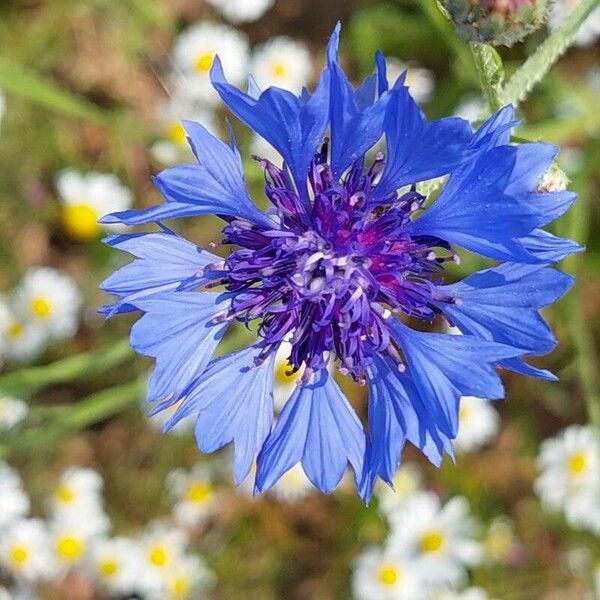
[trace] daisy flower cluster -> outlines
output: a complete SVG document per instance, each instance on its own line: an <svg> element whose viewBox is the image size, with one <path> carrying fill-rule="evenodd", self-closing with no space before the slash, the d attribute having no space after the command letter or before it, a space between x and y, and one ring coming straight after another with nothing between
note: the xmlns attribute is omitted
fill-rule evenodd
<svg viewBox="0 0 600 600"><path fill-rule="evenodd" d="M50 342L61 341L71 338L76 332L79 325L82 305L82 297L73 279L65 273L50 267L32 267L27 271L18 285L11 291L0 298L0 361L26 361L39 356Z"/></svg>
<svg viewBox="0 0 600 600"><path fill-rule="evenodd" d="M542 443L537 460L539 475L535 483L535 491L547 509L564 514L567 523L574 528L588 530L600 537L600 436L597 429L591 426L572 425L554 437L546 440Z"/></svg>
<svg viewBox="0 0 600 600"><path fill-rule="evenodd" d="M476 538L478 525L470 514L468 502L464 497L456 496L443 502L435 492L423 490L421 474L414 464L408 462L399 469L394 479L395 492L388 486L377 484L375 492L379 508L389 523L389 533L384 547L372 547L365 550L355 561L352 584L354 600L414 600L475 599L487 600L488 596L482 588L469 587L469 571L487 559L485 545Z"/></svg>
<svg viewBox="0 0 600 600"><path fill-rule="evenodd" d="M154 144L152 151L154 158L164 164L172 164L189 157L185 132L181 124L182 119L201 121L211 132L216 132L219 128L216 116L220 100L210 81L210 71L217 53L228 77L238 85L245 83L252 72L253 84L257 90L273 85L278 85L299 93L308 83L312 73L311 55L305 43L283 36L271 38L251 49L248 37L243 31L222 23L205 21L196 24L183 31L175 41L171 57L172 71L168 76L166 86L170 92L169 99L159 107L158 116L166 136ZM210 0L212 4L234 23L259 18L272 2L267 1L251 2L241 2L237 0Z"/></svg>
<svg viewBox="0 0 600 600"><path fill-rule="evenodd" d="M103 507L103 480L95 470L84 468L69 468L62 475L46 506L46 518L29 517L30 502L17 473L7 465L0 463L0 577L12 580L18 592L35 598L35 589L40 584L59 586L70 577L79 577L89 588L100 590L112 598L135 597L147 600L181 600L202 598L205 591L213 585L214 577L199 557L188 553L188 534L170 520L151 523L136 537L110 536L112 524ZM189 527L197 522L213 494L208 484L197 473L193 472L182 481L186 490L174 507L174 519Z"/></svg>

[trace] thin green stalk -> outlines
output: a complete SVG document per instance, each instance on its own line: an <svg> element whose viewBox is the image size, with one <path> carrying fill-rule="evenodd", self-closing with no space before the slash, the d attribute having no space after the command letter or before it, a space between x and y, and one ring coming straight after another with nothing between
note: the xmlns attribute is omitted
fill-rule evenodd
<svg viewBox="0 0 600 600"><path fill-rule="evenodd" d="M22 453L45 446L54 445L57 438L71 432L81 430L91 426L115 415L135 404L143 394L146 382L138 380L103 390L90 395L72 406L63 406L55 407L55 413L44 425L25 430L16 437L6 440L4 444L0 445L0 458L5 458L12 454Z"/></svg>
<svg viewBox="0 0 600 600"><path fill-rule="evenodd" d="M46 386L70 381L88 374L92 371L97 374L105 371L127 360L133 356L127 340L123 339L113 343L107 348L85 353L81 353L47 365L20 369L0 376L0 390L6 393L18 395L28 395Z"/></svg>
<svg viewBox="0 0 600 600"><path fill-rule="evenodd" d="M502 86L504 78L504 71L501 58L497 51L492 47L486 44L472 42L470 45L471 51L475 64L479 81L483 94L487 101L491 113L494 112L503 106L502 97Z"/></svg>
<svg viewBox="0 0 600 600"><path fill-rule="evenodd" d="M535 86L542 81L549 71L568 48L579 28L594 9L600 6L600 0L582 0L574 9L563 25L547 38L513 75L505 86L502 95L502 104L512 104L516 107L520 102L524 101Z"/></svg>

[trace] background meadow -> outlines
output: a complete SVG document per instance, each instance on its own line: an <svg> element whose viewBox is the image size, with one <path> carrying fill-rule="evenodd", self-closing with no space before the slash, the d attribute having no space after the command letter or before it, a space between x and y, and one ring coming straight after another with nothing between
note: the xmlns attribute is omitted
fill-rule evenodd
<svg viewBox="0 0 600 600"><path fill-rule="evenodd" d="M580 196L574 208L553 227L588 249L566 260L562 268L577 277L577 285L546 314L560 345L539 363L561 377L558 384L505 375L507 401L493 404L481 399L463 400L456 465L447 460L439 471L407 448L394 493L381 487L371 505L364 508L349 482L328 498L312 490L300 469L293 470L265 497L252 498L251 486L233 487L229 452L200 457L189 422L164 436L160 417L148 418L143 393L151 362L134 355L126 343L131 316L105 322L96 309L108 300L97 285L129 258L102 244L98 216L132 206L147 207L160 201L150 177L170 164L191 160L179 120L199 120L216 133L223 133L225 114L207 79L213 56L219 52L231 81L242 86L251 71L262 86L273 84L297 91L313 83L323 64L325 43L337 19L343 22L341 61L357 83L372 71L375 50L386 53L390 77L407 68L411 91L431 119L455 113L477 123L486 113L471 52L431 0L297 0L85 0L7 0L0 4L0 585L0 598L86 600L115 598L249 600L420 600L422 591L405 572L396 547L409 547L445 579L427 590L426 600L575 600L600 597L600 442L589 424L600 426L599 332L600 328L600 73L600 8L591 14L569 50L521 107L520 138L560 144L559 164ZM521 43L500 50L508 75L562 22L577 2L558 0L547 24ZM252 155L273 156L273 150L233 122L244 159L247 182L260 205L264 178ZM207 216L176 225L200 246L219 241L218 221ZM365 412L365 390L339 381L359 411ZM294 385L281 364L276 373L281 396ZM226 337L225 347L238 347L246 334L241 326ZM456 275L473 270L475 258L465 255ZM554 176L543 183L553 189L562 184Z"/></svg>

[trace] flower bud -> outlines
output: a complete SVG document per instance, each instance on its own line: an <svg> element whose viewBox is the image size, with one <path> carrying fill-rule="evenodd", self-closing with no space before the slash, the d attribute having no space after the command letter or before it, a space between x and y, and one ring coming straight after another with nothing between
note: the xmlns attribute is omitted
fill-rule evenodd
<svg viewBox="0 0 600 600"><path fill-rule="evenodd" d="M523 39L541 26L547 16L550 0L439 0L441 6L455 25L459 33L470 41L509 46Z"/></svg>

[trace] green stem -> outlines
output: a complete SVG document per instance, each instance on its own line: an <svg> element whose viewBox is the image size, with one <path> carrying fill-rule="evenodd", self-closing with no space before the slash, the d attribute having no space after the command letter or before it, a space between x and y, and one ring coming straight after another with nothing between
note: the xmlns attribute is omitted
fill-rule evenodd
<svg viewBox="0 0 600 600"><path fill-rule="evenodd" d="M504 88L502 95L502 104L512 104L516 107L521 102L526 99L533 88L542 80L557 61L568 48L579 28L594 9L600 6L600 0L581 0L581 2L576 6L563 25L547 38L513 75Z"/></svg>
<svg viewBox="0 0 600 600"><path fill-rule="evenodd" d="M504 71L502 61L496 50L487 44L471 42L470 46L477 72L479 81L483 94L487 101L489 108L492 113L503 107L502 96L502 85L504 77Z"/></svg>
<svg viewBox="0 0 600 600"><path fill-rule="evenodd" d="M143 394L145 387L145 381L134 381L97 392L87 397L76 405L55 407L53 418L41 426L29 429L0 445L0 458L5 458L10 455L46 446L51 447L56 438L63 436L67 433L84 429L115 415L137 402Z"/></svg>
<svg viewBox="0 0 600 600"><path fill-rule="evenodd" d="M127 340L125 339L113 343L107 348L91 352L78 354L47 365L20 369L6 374L0 377L0 390L10 394L20 395L25 394L31 394L39 389L53 384L67 382L92 372L97 373L103 372L125 361L133 356Z"/></svg>

